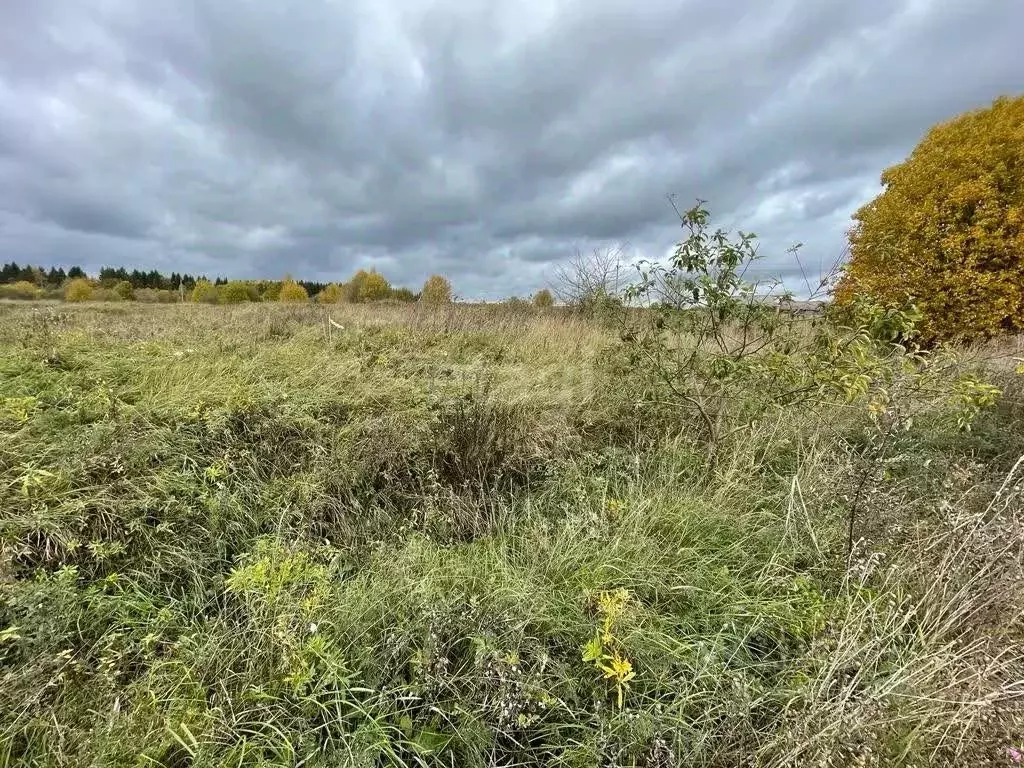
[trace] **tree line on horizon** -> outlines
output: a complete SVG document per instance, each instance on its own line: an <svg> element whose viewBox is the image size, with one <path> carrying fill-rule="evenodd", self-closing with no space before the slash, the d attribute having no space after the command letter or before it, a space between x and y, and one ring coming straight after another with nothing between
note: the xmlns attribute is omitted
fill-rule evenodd
<svg viewBox="0 0 1024 768"><path fill-rule="evenodd" d="M130 300L169 301L182 300L209 303L237 303L249 301L278 301L284 289L285 301L315 299L326 302L383 300L414 301L422 295L404 287L396 287L375 271L359 270L348 283L329 283L320 281L296 280L287 275L281 280L229 280L225 278L174 272L166 275L156 270L128 270L122 267L102 267L94 277L79 266L45 268L40 266L20 265L13 261L0 266L0 296L11 298L65 298L72 301L91 300ZM451 286L446 278L436 275L429 278L424 288L431 296L451 300Z"/></svg>
<svg viewBox="0 0 1024 768"><path fill-rule="evenodd" d="M170 291L177 291L182 288L191 292L199 282L206 281L218 287L232 282L223 277L210 278L205 275L195 275L175 272L165 275L157 270L143 271L136 269L130 271L122 267L101 267L94 279L80 266L73 266L66 270L62 267L52 267L48 270L40 266L22 265L12 261L0 267L0 284L30 283L41 289L63 287L67 281L77 279L93 280L99 288L111 288L125 281L134 289L146 289ZM310 295L315 295L326 287L327 283L316 281L299 280ZM281 282L277 281L243 281L248 282Z"/></svg>
<svg viewBox="0 0 1024 768"><path fill-rule="evenodd" d="M406 303L420 301L430 304L447 304L455 299L451 282L442 275L430 275L418 292L402 286L394 286L377 270L359 270L346 282L326 282L293 279L289 274L281 280L229 280L225 278L174 272L167 276L156 270L145 271L103 266L94 278L79 266L45 268L38 266L20 265L13 261L0 267L0 298L27 299L49 298L70 301L138 301L165 303L180 301L215 304L229 304L266 301L305 302L311 299L321 303L355 303L387 300ZM554 305L554 294L544 287L528 300L512 297L507 302L529 304L542 308Z"/></svg>

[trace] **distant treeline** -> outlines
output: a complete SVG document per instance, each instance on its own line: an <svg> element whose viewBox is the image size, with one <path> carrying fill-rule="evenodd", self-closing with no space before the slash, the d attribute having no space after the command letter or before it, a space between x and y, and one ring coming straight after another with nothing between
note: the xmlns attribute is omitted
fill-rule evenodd
<svg viewBox="0 0 1024 768"><path fill-rule="evenodd" d="M229 282L226 278L218 277L211 279L204 275L195 275L173 272L169 275L165 275L156 270L145 272L136 269L129 271L124 268L102 267L95 279L99 287L113 287L122 282L128 282L134 289L177 290L181 288L190 292L197 283L204 280L219 286ZM48 270L38 266L20 265L13 262L4 265L0 271L0 284L10 284L18 282L28 282L40 288L59 288L68 280L91 277L80 267L74 266L66 271L63 267L52 267ZM322 282L297 280L312 297L328 285Z"/></svg>
<svg viewBox="0 0 1024 768"><path fill-rule="evenodd" d="M304 301L312 298L320 302L357 302L387 300L403 302L417 301L423 296L429 301L451 301L451 284L442 276L431 276L421 292L394 286L382 275L373 270L359 270L346 282L325 282L292 279L288 274L281 280L234 280L173 272L167 276L158 271L127 270L122 267L102 267L94 277L77 265L66 270L62 267L43 268L10 262L0 267L0 298L120 301L135 300L154 302L190 301L208 303L235 303L249 301Z"/></svg>

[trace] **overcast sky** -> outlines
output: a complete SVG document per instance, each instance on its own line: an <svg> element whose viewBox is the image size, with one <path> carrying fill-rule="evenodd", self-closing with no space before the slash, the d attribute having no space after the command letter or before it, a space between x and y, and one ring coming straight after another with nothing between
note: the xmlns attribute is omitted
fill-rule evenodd
<svg viewBox="0 0 1024 768"><path fill-rule="evenodd" d="M595 246L628 243L634 256L661 256L680 234L666 195L707 199L718 224L757 232L769 265L801 290L785 248L799 240L810 271L841 256L850 214L878 191L878 174L907 153L934 122L1024 89L1024 1L1007 0L518 0L0 0L0 261L187 271L229 276L344 280L357 268L374 266L396 283L417 287L432 271L448 274L460 296L482 298L533 292L551 278L559 261Z"/></svg>

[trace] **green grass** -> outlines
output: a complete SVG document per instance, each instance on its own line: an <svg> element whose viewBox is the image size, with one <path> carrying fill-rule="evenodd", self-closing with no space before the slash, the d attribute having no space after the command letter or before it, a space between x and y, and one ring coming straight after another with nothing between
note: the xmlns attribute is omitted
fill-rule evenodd
<svg viewBox="0 0 1024 768"><path fill-rule="evenodd" d="M36 766L469 766L1006 765L1008 748L1024 741L1024 652L1021 493L1024 389L1001 362L975 351L967 362L1004 390L967 433L954 427L942 404L911 393L905 406L921 406L913 427L874 451L867 403L835 400L774 409L724 443L710 466L693 415L649 408L618 365L623 345L616 334L571 316L486 307L347 307L317 308L97 305L80 307L0 304L0 764ZM596 636L635 673L621 689L583 652ZM855 504L857 548L847 557L847 522ZM613 593L622 605L606 623Z"/></svg>

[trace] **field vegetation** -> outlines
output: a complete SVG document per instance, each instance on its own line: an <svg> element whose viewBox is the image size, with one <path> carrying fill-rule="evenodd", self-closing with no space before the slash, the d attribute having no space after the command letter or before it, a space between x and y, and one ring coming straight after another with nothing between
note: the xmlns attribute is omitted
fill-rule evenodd
<svg viewBox="0 0 1024 768"><path fill-rule="evenodd" d="M756 353L735 355L748 315L670 314L659 306L624 320L531 305L39 304L0 303L0 578L0 763L35 766L442 765L488 766L1005 765L1020 743L1022 718L1021 525L1022 389L1014 344L921 352L899 337L907 318L878 311L851 319L783 320L759 313Z"/></svg>

